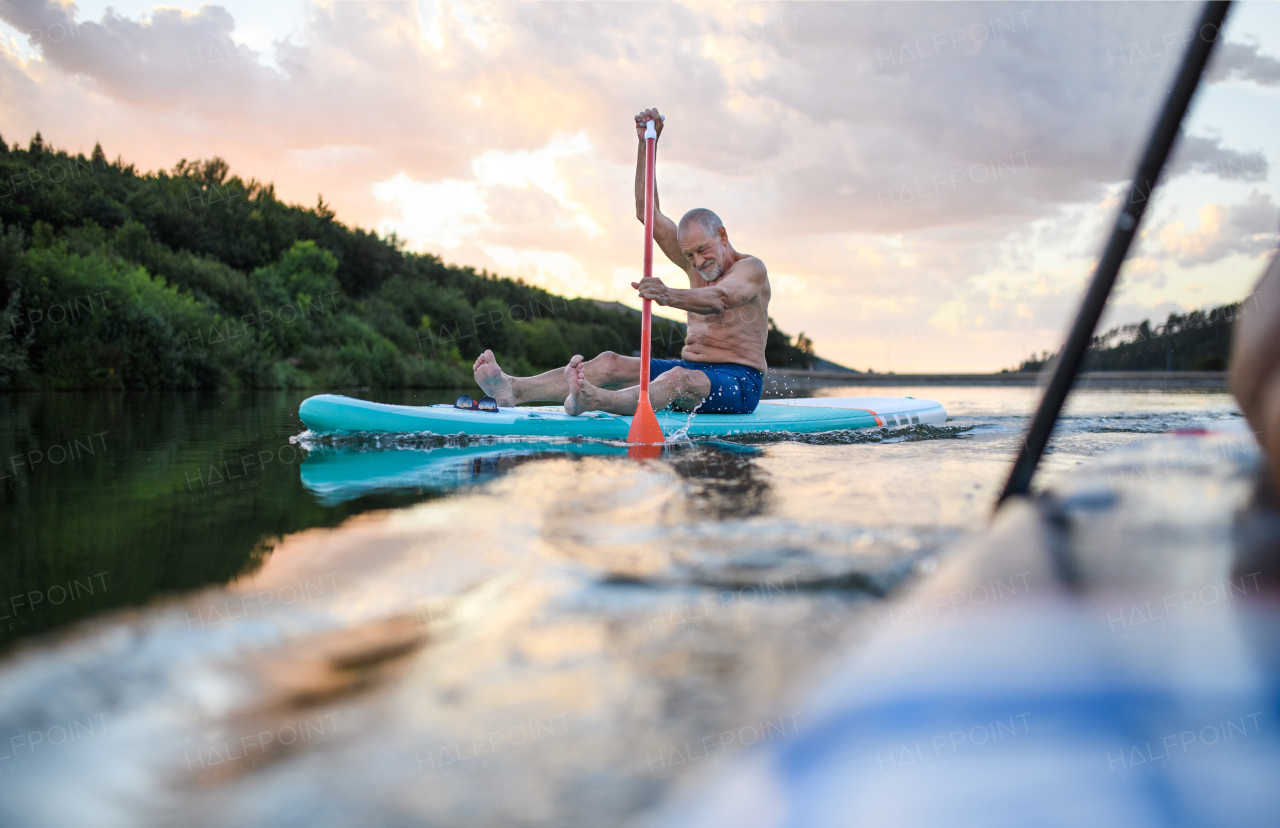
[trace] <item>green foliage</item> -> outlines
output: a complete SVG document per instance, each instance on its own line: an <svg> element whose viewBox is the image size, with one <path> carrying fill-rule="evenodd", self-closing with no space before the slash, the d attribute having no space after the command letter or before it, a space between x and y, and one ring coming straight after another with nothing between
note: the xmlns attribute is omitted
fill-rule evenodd
<svg viewBox="0 0 1280 828"><path fill-rule="evenodd" d="M209 307L151 277L145 269L117 257L83 256L69 251L64 243L45 248L31 247L23 257L25 267L18 284L25 314L10 314L14 334L31 337L27 354L33 370L48 387L130 389L206 387L217 384L217 368L203 355L181 346L178 331L204 325L212 318Z"/></svg>
<svg viewBox="0 0 1280 828"><path fill-rule="evenodd" d="M33 384L29 375L28 350L32 336L29 332L19 338L6 322L17 315L21 291L15 290L9 297L0 320L4 325L4 330L0 332L0 391L19 389Z"/></svg>
<svg viewBox="0 0 1280 828"><path fill-rule="evenodd" d="M811 369L817 361L812 342L802 331L796 338L794 345L789 335L778 329L774 320L770 317L768 335L766 343L766 361L771 366L790 368Z"/></svg>
<svg viewBox="0 0 1280 828"><path fill-rule="evenodd" d="M470 364L483 349L493 349L509 370L531 373L563 365L573 354L633 353L640 337L639 315L604 303L565 299L524 283L445 264L436 256L405 253L399 240L344 226L321 199L310 209L279 202L271 185L234 176L223 159L181 161L170 171L142 174L94 146L91 158L52 150L37 133L28 149L0 154L0 301L5 302L4 339L0 339L0 388L127 389L256 387L417 386L444 387L470 383ZM802 334L796 343L771 324L768 355L771 365L812 365L812 345ZM655 331L655 355L678 352L683 327L661 323Z"/></svg>
<svg viewBox="0 0 1280 828"><path fill-rule="evenodd" d="M1226 370L1230 353L1233 324L1243 310L1238 302L1207 310L1196 310L1183 315L1171 313L1163 325L1152 326L1149 320L1114 328L1093 338L1083 369L1090 371L1139 371L1188 370L1203 371ZM1040 357L1023 361L1016 371L1040 371L1053 356L1047 350Z"/></svg>

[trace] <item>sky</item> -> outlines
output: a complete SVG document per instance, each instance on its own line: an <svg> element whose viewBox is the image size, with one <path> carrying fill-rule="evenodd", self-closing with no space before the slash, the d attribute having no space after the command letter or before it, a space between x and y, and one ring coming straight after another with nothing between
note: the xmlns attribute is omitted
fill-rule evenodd
<svg viewBox="0 0 1280 828"><path fill-rule="evenodd" d="M273 182L284 199L311 206L320 195L345 223L397 234L413 249L568 294L639 304L629 285L641 272L643 232L634 212L635 113L656 106L667 118L658 152L658 192L667 216L706 206L720 214L735 248L765 261L772 286L771 314L785 331L809 335L820 355L855 368L902 372L999 370L1061 343L1201 6L1188 3L916 3L332 2L236 0L215 5L0 0L0 137L25 144L37 130L55 147L88 153L95 142L143 170L170 169L179 161L223 156L243 178ZM1272 2L1237 2L1102 324L1107 327L1245 298L1276 245L1280 212L1280 4ZM683 273L657 253L655 275L683 287Z"/></svg>

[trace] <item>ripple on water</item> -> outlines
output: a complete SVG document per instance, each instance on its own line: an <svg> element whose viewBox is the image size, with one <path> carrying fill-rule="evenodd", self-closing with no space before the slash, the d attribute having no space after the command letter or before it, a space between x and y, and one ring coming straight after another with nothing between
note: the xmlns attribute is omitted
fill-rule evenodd
<svg viewBox="0 0 1280 828"><path fill-rule="evenodd" d="M921 424L912 426L887 428L850 429L813 433L773 432L737 435L723 439L727 441L748 445L765 445L773 443L787 442L827 446L851 445L955 439L961 439L974 429L974 425L952 426L934 426Z"/></svg>

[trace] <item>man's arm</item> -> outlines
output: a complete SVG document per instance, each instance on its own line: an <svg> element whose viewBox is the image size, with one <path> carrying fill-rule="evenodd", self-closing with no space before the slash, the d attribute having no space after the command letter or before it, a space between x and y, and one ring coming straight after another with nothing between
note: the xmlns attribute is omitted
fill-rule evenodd
<svg viewBox="0 0 1280 828"><path fill-rule="evenodd" d="M667 257L685 272L689 272L689 263L678 245L676 224L662 213L659 207L659 201L655 174L654 201L654 223L653 232L654 240ZM639 138L635 182L636 217L640 222L644 222L646 148L644 135L646 122L653 119L659 137L664 126L657 108L646 110L635 117L638 140ZM655 159L657 142L655 140Z"/></svg>
<svg viewBox="0 0 1280 828"><path fill-rule="evenodd" d="M759 294L764 284L767 273L764 263L758 258L748 256L735 263L725 274L713 284L701 288L681 289L668 287L658 278L650 277L633 284L638 290L640 296L654 301L659 305L673 307L702 315L713 315L747 304Z"/></svg>

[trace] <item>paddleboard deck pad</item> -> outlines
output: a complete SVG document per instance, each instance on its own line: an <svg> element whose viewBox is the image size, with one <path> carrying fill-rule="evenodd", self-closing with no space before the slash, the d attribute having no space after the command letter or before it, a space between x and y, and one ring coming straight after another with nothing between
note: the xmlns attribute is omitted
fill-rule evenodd
<svg viewBox="0 0 1280 828"><path fill-rule="evenodd" d="M451 405L408 406L379 403L325 393L308 398L300 406L299 417L313 433L428 433L438 435L581 437L609 440L626 440L632 417L591 411L574 417L565 413L563 407L502 407L496 412L459 409ZM940 403L906 397L844 397L764 400L748 415L700 414L667 410L656 415L666 437L719 437L753 433L816 433L840 430L917 425L944 425L948 416Z"/></svg>

